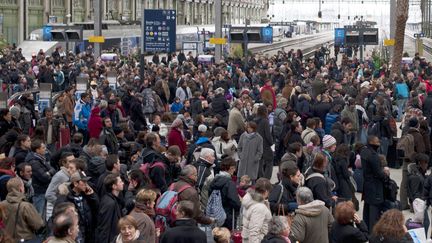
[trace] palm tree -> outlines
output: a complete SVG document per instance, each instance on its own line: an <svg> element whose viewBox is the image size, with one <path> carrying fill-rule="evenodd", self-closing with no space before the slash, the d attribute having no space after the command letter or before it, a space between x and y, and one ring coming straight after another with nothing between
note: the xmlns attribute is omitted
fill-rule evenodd
<svg viewBox="0 0 432 243"><path fill-rule="evenodd" d="M402 59L404 45L405 31L406 24L408 17L409 4L409 0L397 0L396 17L396 22L395 41L394 52L392 62L391 73L391 77L396 77L393 75L397 75L399 77L401 71L400 67Z"/></svg>

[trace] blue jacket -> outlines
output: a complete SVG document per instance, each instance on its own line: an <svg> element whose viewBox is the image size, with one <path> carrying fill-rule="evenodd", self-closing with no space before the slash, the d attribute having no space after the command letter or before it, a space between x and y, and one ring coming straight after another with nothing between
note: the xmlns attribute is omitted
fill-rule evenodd
<svg viewBox="0 0 432 243"><path fill-rule="evenodd" d="M181 112L179 111L183 108L183 104L181 103L180 103L173 102L171 106L171 112L175 112L176 113Z"/></svg>
<svg viewBox="0 0 432 243"><path fill-rule="evenodd" d="M403 83L396 83L396 90L395 88L396 93L396 97L397 99L404 98L409 98L409 89L406 83L402 82Z"/></svg>
<svg viewBox="0 0 432 243"><path fill-rule="evenodd" d="M74 109L73 124L76 125L79 129L83 130L87 130L87 126L88 122L91 112L91 104L87 103L84 103L81 99L76 105Z"/></svg>

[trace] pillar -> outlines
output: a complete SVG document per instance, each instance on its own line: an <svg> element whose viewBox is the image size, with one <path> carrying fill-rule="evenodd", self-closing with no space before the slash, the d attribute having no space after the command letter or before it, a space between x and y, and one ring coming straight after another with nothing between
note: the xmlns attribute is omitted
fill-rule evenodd
<svg viewBox="0 0 432 243"><path fill-rule="evenodd" d="M86 16L85 18L89 20L93 19L92 18L91 10L94 8L91 6L91 1L87 0L86 1L85 5L86 4L85 14ZM93 0L96 1L98 0Z"/></svg>
<svg viewBox="0 0 432 243"><path fill-rule="evenodd" d="M25 27L24 23L25 23L24 17L25 19L24 8L24 1L26 0L19 0L18 3L19 22L18 25L19 28L18 33L18 44L23 42L25 37L24 36L24 31Z"/></svg>

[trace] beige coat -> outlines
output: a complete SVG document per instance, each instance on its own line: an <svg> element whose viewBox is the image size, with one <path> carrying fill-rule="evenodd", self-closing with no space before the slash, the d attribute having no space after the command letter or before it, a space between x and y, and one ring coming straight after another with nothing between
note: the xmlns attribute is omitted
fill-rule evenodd
<svg viewBox="0 0 432 243"><path fill-rule="evenodd" d="M242 201L242 205L244 209L243 214L243 228L242 233L243 243L260 243L264 237L268 233L269 227L269 223L272 218L271 212L267 201L265 201L261 194L256 192L254 189L249 189L247 193L244 197Z"/></svg>
<svg viewBox="0 0 432 243"><path fill-rule="evenodd" d="M6 200L5 200L0 203L0 207L3 208L5 213L3 221L5 225L5 230L17 241L22 240L20 239L29 240L35 238L34 232L38 230L44 226L44 221L38 213L35 208L31 203L25 201L25 194L18 192L14 191L7 194ZM18 208L19 205L19 211L17 214Z"/></svg>
<svg viewBox="0 0 432 243"><path fill-rule="evenodd" d="M230 111L229 116L228 125L227 130L230 136L235 135L239 135L244 131L245 127L244 119L241 113L242 112L235 107Z"/></svg>
<svg viewBox="0 0 432 243"><path fill-rule="evenodd" d="M297 210L293 222L291 226L291 234L292 238L300 242L305 243L329 243L328 236L330 231L333 220L332 214L326 206L325 208L325 203L319 200L315 200L305 205L300 205Z"/></svg>

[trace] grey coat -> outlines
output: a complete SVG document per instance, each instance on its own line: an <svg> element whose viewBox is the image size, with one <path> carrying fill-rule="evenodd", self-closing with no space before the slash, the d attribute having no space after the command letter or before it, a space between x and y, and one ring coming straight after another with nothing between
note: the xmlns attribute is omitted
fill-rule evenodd
<svg viewBox="0 0 432 243"><path fill-rule="evenodd" d="M253 180L257 179L258 175L259 167L259 163L262 157L263 153L263 139L257 132L249 134L245 131L240 137L238 145L238 153L240 160L237 177L239 178L244 175L248 175Z"/></svg>

